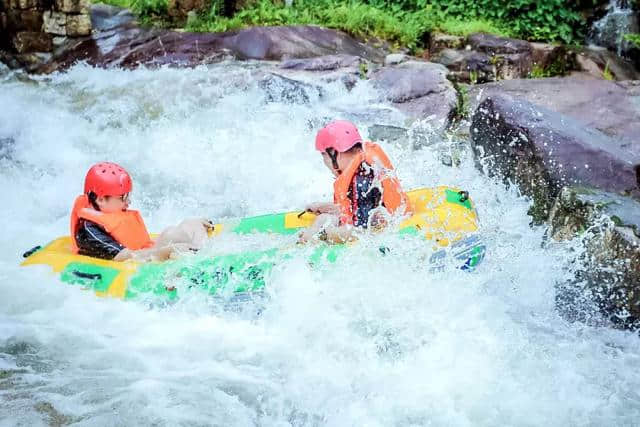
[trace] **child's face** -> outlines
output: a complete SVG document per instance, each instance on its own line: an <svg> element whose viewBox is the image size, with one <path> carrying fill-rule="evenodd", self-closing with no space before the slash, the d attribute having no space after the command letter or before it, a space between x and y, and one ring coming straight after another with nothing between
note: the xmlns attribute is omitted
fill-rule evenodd
<svg viewBox="0 0 640 427"><path fill-rule="evenodd" d="M341 152L337 153L336 159L338 166L339 170L336 170L333 165L331 158L328 153L322 151L322 156L324 164L331 170L335 177L339 176L340 172L346 170L351 162L355 154L348 152Z"/></svg>
<svg viewBox="0 0 640 427"><path fill-rule="evenodd" d="M327 168L331 170L335 177L339 175L338 171L333 167L333 164L331 158L328 154L327 152L322 152L322 156L324 164L328 167Z"/></svg>
<svg viewBox="0 0 640 427"><path fill-rule="evenodd" d="M117 212L126 210L129 205L129 193L119 196L103 196L96 199L98 206L102 212L109 213Z"/></svg>

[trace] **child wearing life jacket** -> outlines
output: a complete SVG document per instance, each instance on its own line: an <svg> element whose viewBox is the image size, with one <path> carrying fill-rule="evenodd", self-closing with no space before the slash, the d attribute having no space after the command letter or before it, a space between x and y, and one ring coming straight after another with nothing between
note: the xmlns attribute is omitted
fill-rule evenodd
<svg viewBox="0 0 640 427"><path fill-rule="evenodd" d="M128 209L132 182L130 175L121 167L115 163L103 162L90 167L85 179L84 194L76 198L71 215L71 233L72 249L74 253L99 258L120 261L129 259L146 260L165 260L178 250L201 247L207 237L207 231L213 227L210 221L199 219L187 220L175 227L170 227L162 233L155 242L151 238L138 211Z"/></svg>
<svg viewBox="0 0 640 427"><path fill-rule="evenodd" d="M317 203L308 206L307 210L318 215L313 224L300 235L300 240L304 242L315 236L333 243L341 243L353 238L354 228L366 229L370 226L381 227L386 223L385 216L379 207L384 207L389 214L399 213L405 214L410 211L408 200L398 181L393 175L393 165L378 144L363 141L355 125L349 121L339 120L330 123L317 133L315 144L316 149L321 152L325 164L333 173L335 178L333 203Z"/></svg>

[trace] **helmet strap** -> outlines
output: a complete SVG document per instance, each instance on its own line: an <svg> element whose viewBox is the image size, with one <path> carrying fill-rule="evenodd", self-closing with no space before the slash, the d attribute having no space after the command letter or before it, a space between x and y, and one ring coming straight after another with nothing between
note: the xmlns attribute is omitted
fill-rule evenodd
<svg viewBox="0 0 640 427"><path fill-rule="evenodd" d="M330 158L331 159L333 168L340 173L340 169L337 161L338 151L332 148L327 148L326 152L327 154Z"/></svg>
<svg viewBox="0 0 640 427"><path fill-rule="evenodd" d="M97 199L97 195L95 192L91 191L87 194L88 199L92 206L95 210L100 211L100 209L96 201Z"/></svg>

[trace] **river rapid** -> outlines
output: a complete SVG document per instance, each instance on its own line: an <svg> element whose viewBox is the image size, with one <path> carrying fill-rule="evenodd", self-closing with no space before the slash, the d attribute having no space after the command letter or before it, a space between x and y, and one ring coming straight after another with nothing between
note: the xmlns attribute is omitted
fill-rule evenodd
<svg viewBox="0 0 640 427"><path fill-rule="evenodd" d="M327 118L352 118L364 134L374 123L404 125L404 115L378 100L378 94L363 80L350 93L340 84L313 82L321 88L299 103L258 85L252 76L259 64L224 63L195 69L101 70L79 64L64 74L33 78L0 69L0 186L2 190L0 248L0 426L28 425L285 426L636 426L640 415L640 342L633 333L567 322L556 313L554 284L572 275L565 267L573 249L560 244L542 245L545 228L529 226L528 200L478 171L459 141L428 136L425 146L413 148L411 141L382 145L392 158L405 189L446 184L468 189L478 208L488 255L472 274L450 268L431 274L427 265L415 260L409 247L382 258L371 256L374 244L326 269L311 269L302 257L283 261L266 279L269 296L259 317L215 310L205 298L187 298L165 308L104 298L62 283L45 267L19 268L22 252L68 232L68 214L90 164L107 159L124 165L134 176L133 207L141 210L149 229L156 230L190 216L204 216L217 220L299 209L310 201L330 200L332 178L312 144L318 123ZM260 241L224 238L210 243L212 252L253 248ZM441 163L443 152L460 161L450 168ZM415 127L423 132L431 124L422 122Z"/></svg>

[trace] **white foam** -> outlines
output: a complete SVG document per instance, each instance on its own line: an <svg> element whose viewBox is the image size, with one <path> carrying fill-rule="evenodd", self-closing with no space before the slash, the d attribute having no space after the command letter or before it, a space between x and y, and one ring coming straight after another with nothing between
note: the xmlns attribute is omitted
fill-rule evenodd
<svg viewBox="0 0 640 427"><path fill-rule="evenodd" d="M561 248L541 249L542 229L528 227L527 201L477 172L467 154L459 168L446 168L437 160L441 146L415 151L385 145L406 187L454 184L468 190L478 205L488 252L484 264L473 274L452 270L433 274L401 246L382 259L373 244L329 269L310 269L304 258L294 258L277 267L267 279L271 299L258 319L212 312L206 302L193 297L165 309L97 297L72 286L61 284L43 268L17 268L21 252L67 232L69 208L81 188L85 171L94 161L109 160L121 163L134 174L134 206L140 209L151 228L157 229L193 214L218 219L294 209L331 195L331 178L313 147L314 132L307 122L364 107L377 96L362 82L352 95L335 85L323 86L327 95L304 106L265 102L265 93L253 83L252 68L226 64L189 70L105 71L79 65L66 74L30 81L9 76L0 85L0 106L0 137L16 140L8 158L0 159L0 185L2 192L0 251L0 365L10 380L0 375L0 419L29 424L47 423L52 415L36 405L44 401L80 425L369 425L373 426L446 425L633 425L640 413L640 348L635 335L565 323L554 311L554 283L564 277L562 262L569 255ZM254 248L261 240L224 238L215 243L212 252ZM360 121L364 133L373 121Z"/></svg>

